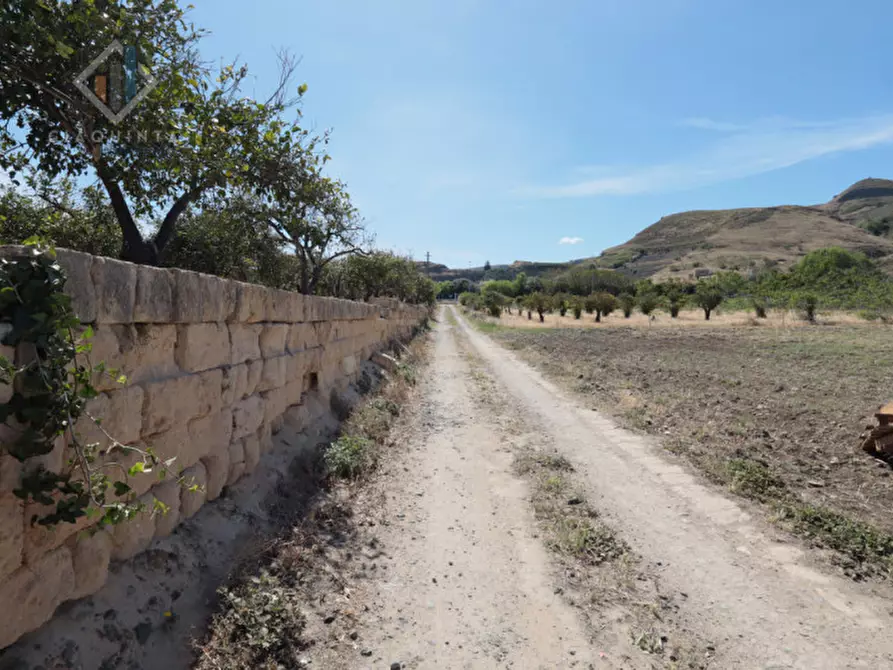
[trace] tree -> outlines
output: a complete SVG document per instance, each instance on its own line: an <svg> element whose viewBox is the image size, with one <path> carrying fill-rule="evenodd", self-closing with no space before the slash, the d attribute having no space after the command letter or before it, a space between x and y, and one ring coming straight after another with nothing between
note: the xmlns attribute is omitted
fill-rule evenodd
<svg viewBox="0 0 893 670"><path fill-rule="evenodd" d="M671 317L672 318L677 318L681 308L686 304L686 296L678 282L672 281L666 283L663 287L665 296Z"/></svg>
<svg viewBox="0 0 893 670"><path fill-rule="evenodd" d="M656 293L651 291L646 291L636 297L636 302L641 312L649 317L659 304L659 299Z"/></svg>
<svg viewBox="0 0 893 670"><path fill-rule="evenodd" d="M256 216L264 220L286 245L292 246L299 261L300 272L299 291L312 295L326 265L343 256L363 254L373 240L358 212L353 206L343 184L320 175L320 161L312 161L312 167L306 163L279 166L283 180L292 182L276 186L270 196L256 201Z"/></svg>
<svg viewBox="0 0 893 670"><path fill-rule="evenodd" d="M72 2L22 1L0 4L0 122L0 166L10 172L14 183L19 185L18 173L31 169L51 179L93 172L104 190L122 233L122 258L140 263L158 264L175 234L182 214L211 191L220 199L227 188L258 179L268 158L281 149L281 142L294 143L307 136L298 126L281 122L278 116L295 101L286 94L295 62L284 58L279 86L271 97L262 103L242 95L240 86L247 76L246 67L225 66L215 79L199 59L197 46L202 33L187 23L177 0L119 0ZM139 59L139 85L144 86L147 71L158 81L139 106L116 125L82 95L73 82L72 73L81 72L114 39L135 48ZM161 215L152 238L145 239L140 227ZM11 123L24 130L24 140L9 130Z"/></svg>
<svg viewBox="0 0 893 670"><path fill-rule="evenodd" d="M694 296L694 301L698 306L702 308L705 314L705 320L709 320L712 311L718 307L724 300L724 295L720 287L712 281L708 280L703 280L698 283Z"/></svg>
<svg viewBox="0 0 893 670"><path fill-rule="evenodd" d="M38 237L57 246L92 254L117 257L121 249L121 235L114 214L99 190L94 187L87 187L78 194L69 180L65 179L55 184L48 184L42 187L40 197L29 197L11 188L0 191L0 242L7 244L20 244L31 237Z"/></svg>
<svg viewBox="0 0 893 670"><path fill-rule="evenodd" d="M481 296L488 311L491 316L498 318L501 316L503 306L508 300L505 296L495 291L489 291L487 292L482 292Z"/></svg>
<svg viewBox="0 0 893 670"><path fill-rule="evenodd" d="M488 259L483 266L485 273L490 271L491 269L491 265L489 261Z"/></svg>
<svg viewBox="0 0 893 670"><path fill-rule="evenodd" d="M559 312L559 316L565 316L570 304L571 296L563 293L556 293L553 297L553 305Z"/></svg>
<svg viewBox="0 0 893 670"><path fill-rule="evenodd" d="M605 292L594 293L590 298L596 315L595 322L601 322L601 316L607 316L617 308L617 301L615 297L609 293Z"/></svg>
<svg viewBox="0 0 893 670"><path fill-rule="evenodd" d="M815 323L816 312L819 304L818 296L814 293L808 291L804 291L795 295L793 301L797 308L801 310L805 320L811 323Z"/></svg>
<svg viewBox="0 0 893 670"><path fill-rule="evenodd" d="M575 296L570 299L570 306L573 313L575 319L580 319L582 315L583 309L583 302L579 297Z"/></svg>
<svg viewBox="0 0 893 670"><path fill-rule="evenodd" d="M622 293L618 298L619 304L625 318L630 318L636 303L635 297L629 293Z"/></svg>
<svg viewBox="0 0 893 670"><path fill-rule="evenodd" d="M550 297L541 292L535 292L528 295L526 299L526 304L529 310L534 310L538 313L540 322L544 322L544 315L550 308ZM528 312L528 316L530 317L529 311Z"/></svg>

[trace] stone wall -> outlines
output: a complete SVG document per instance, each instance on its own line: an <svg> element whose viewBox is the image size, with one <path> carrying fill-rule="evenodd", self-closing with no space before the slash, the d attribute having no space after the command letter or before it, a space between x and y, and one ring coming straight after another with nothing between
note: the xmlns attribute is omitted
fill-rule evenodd
<svg viewBox="0 0 893 670"><path fill-rule="evenodd" d="M60 249L59 258L69 277L66 290L81 321L95 324L91 363L102 361L128 376L124 386L109 377L95 380L100 396L88 404L88 413L102 420L102 430L84 417L78 429L84 441L108 443L106 433L122 443L150 447L163 459L176 457L175 467L202 487L194 493L172 480L160 481L154 473L141 475L129 482L150 509L155 498L169 507L167 515L144 513L116 528L87 534L91 519L46 529L28 522L40 507L25 504L12 494L24 469L40 464L58 472L70 456L62 438L51 454L21 464L0 449L0 650L50 619L58 604L96 592L105 582L110 561L125 560L146 549L154 538L169 534L177 524L220 495L222 489L252 471L286 417L297 428L314 420L306 397L323 397L358 378L360 363L392 339L407 337L427 314L423 308L386 300L371 304L297 294L181 270L151 268ZM11 389L0 385L0 402L8 399ZM9 437L9 427L0 426L0 440ZM24 355L0 346L2 355ZM119 452L113 460L128 460L128 454ZM7 257L17 252L9 247L1 249Z"/></svg>

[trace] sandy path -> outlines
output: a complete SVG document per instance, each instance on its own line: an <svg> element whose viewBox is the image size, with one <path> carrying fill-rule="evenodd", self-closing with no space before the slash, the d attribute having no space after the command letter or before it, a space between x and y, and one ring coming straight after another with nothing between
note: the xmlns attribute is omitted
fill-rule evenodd
<svg viewBox="0 0 893 670"><path fill-rule="evenodd" d="M340 659L345 667L386 667L396 662L407 668L524 668L589 667L591 651L575 611L554 592L547 553L535 533L524 483L511 473L512 453L503 446L494 426L472 401L468 365L459 353L453 331L443 323L437 328L431 372L421 386L422 397L418 425L407 449L390 461L385 479L389 494L380 518L390 519L389 525L376 527L376 543L386 558L360 598L370 609L360 620L359 639L372 655Z"/></svg>
<svg viewBox="0 0 893 670"><path fill-rule="evenodd" d="M645 560L658 567L662 584L687 596L682 615L697 626L701 633L716 644L717 654L713 668L893 668L893 642L889 635L891 603L867 587L820 571L800 548L776 539L777 533L720 492L703 485L687 471L667 459L652 440L621 429L596 412L579 406L574 400L508 352L468 326L456 309L446 306L460 320L460 329L497 383L513 397L519 411L538 420L544 434L581 472L594 505ZM482 438L466 455L469 459L486 447ZM441 344L433 366L436 371L444 367ZM463 431L476 428L464 425L468 415L461 415ZM445 498L436 503L451 504Z"/></svg>

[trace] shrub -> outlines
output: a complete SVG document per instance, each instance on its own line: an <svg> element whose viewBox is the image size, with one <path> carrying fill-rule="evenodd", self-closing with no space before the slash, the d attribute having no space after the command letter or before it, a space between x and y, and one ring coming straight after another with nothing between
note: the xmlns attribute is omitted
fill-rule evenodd
<svg viewBox="0 0 893 670"><path fill-rule="evenodd" d="M617 308L617 301L615 297L609 293L605 292L598 292L586 299L591 300L596 316L596 322L600 322L603 315L607 316Z"/></svg>
<svg viewBox="0 0 893 670"><path fill-rule="evenodd" d="M618 298L619 304L625 318L630 318L636 303L634 296L628 293L622 293Z"/></svg>
<svg viewBox="0 0 893 670"><path fill-rule="evenodd" d="M583 303L581 299L575 296L571 301L570 305L575 319L580 319L582 315L583 309Z"/></svg>
<svg viewBox="0 0 893 670"><path fill-rule="evenodd" d="M705 320L709 320L712 312L715 309L723 302L724 295L720 287L714 281L708 280L702 280L698 285L694 297L694 302L705 311Z"/></svg>
<svg viewBox="0 0 893 670"><path fill-rule="evenodd" d="M678 282L669 282L665 287L665 294L669 311L672 318L678 317L680 310L686 301L686 296Z"/></svg>
<svg viewBox="0 0 893 670"><path fill-rule="evenodd" d="M373 461L372 450L372 443L366 437L342 436L330 445L325 454L324 459L327 471L331 476L348 479L354 479L371 466Z"/></svg>
<svg viewBox="0 0 893 670"><path fill-rule="evenodd" d="M808 292L799 293L795 298L795 306L802 311L804 319L811 323L815 322L816 311L818 307L819 303L818 297L814 293Z"/></svg>
<svg viewBox="0 0 893 670"><path fill-rule="evenodd" d="M636 301L641 312L648 317L657 307L659 303L658 296L652 292L644 292L638 297Z"/></svg>
<svg viewBox="0 0 893 670"><path fill-rule="evenodd" d="M528 318L531 318L530 311L532 310L537 312L539 316L540 322L544 322L544 314L550 310L550 298L545 294L538 291L527 296Z"/></svg>
<svg viewBox="0 0 893 670"><path fill-rule="evenodd" d="M757 318L767 318L768 310L768 300L766 297L758 296L751 299L751 304Z"/></svg>

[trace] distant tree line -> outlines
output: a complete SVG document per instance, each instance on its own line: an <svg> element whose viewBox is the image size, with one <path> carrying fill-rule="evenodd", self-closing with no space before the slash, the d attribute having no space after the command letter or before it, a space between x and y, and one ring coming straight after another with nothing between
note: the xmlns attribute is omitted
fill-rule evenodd
<svg viewBox="0 0 893 670"><path fill-rule="evenodd" d="M863 254L838 248L826 248L809 253L788 271L769 269L748 279L736 272L722 272L689 283L676 279L658 282L647 279L635 281L617 271L581 266L576 266L553 277L528 279L522 272L513 281L493 280L474 285L464 279L438 284L438 297L457 295L461 304L474 310L485 311L495 317L515 309L531 318L535 312L543 322L546 313L557 312L563 317L569 312L579 320L584 312L595 315L596 322L617 311L628 319L636 309L649 317L659 308L675 319L686 306L700 309L707 321L721 305L730 310L750 309L757 318L766 318L771 310L799 310L805 319L813 321L820 309L858 310L866 318L888 318L893 312L893 281L870 259Z"/></svg>

